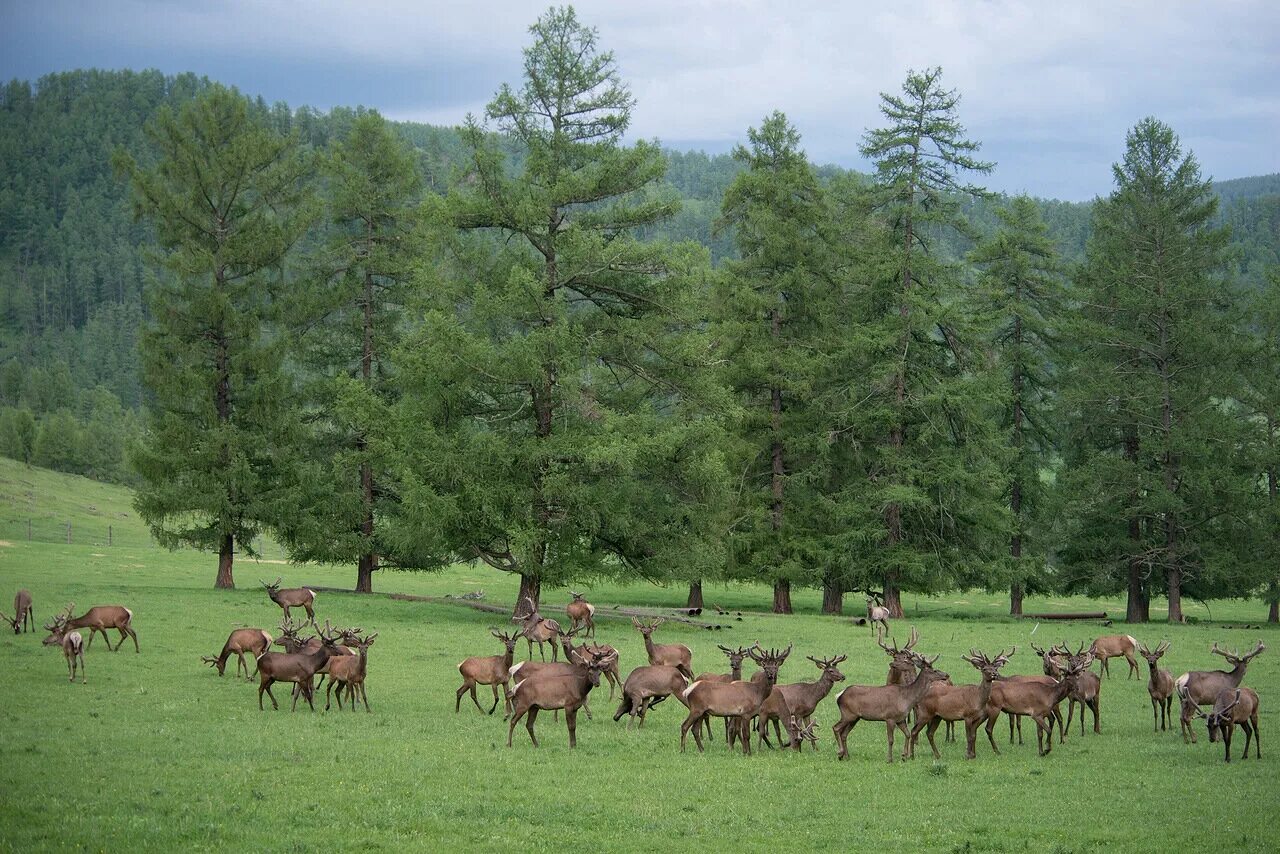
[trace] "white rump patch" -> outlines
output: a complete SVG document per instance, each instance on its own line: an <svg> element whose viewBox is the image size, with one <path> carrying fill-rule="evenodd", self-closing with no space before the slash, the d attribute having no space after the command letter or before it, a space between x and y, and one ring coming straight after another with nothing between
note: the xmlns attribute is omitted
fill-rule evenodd
<svg viewBox="0 0 1280 854"><path fill-rule="evenodd" d="M133 615L131 610L126 607L127 608L123 608L128 616L129 621L131 622Z"/></svg>
<svg viewBox="0 0 1280 854"><path fill-rule="evenodd" d="M587 605L589 615L594 616L595 611L595 607L588 602Z"/></svg>
<svg viewBox="0 0 1280 854"><path fill-rule="evenodd" d="M695 681L686 688L682 693L682 697L687 700L692 692L698 685L703 683L700 681Z"/></svg>
<svg viewBox="0 0 1280 854"><path fill-rule="evenodd" d="M519 670L523 667L526 662L519 662L510 668L509 674L512 678L516 677Z"/></svg>
<svg viewBox="0 0 1280 854"><path fill-rule="evenodd" d="M1133 646L1135 651L1139 645L1137 640L1133 636L1127 635L1126 636Z"/></svg>
<svg viewBox="0 0 1280 854"><path fill-rule="evenodd" d="M1175 682L1175 689L1181 699L1186 697L1187 684L1189 681L1190 673L1183 673Z"/></svg>
<svg viewBox="0 0 1280 854"><path fill-rule="evenodd" d="M527 680L523 680L516 683L512 690L512 694L515 694L520 688Z"/></svg>

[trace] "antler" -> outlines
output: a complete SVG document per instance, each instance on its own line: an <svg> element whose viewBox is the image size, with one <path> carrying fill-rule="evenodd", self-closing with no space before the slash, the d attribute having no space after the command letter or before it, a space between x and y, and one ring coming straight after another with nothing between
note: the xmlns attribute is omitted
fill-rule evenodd
<svg viewBox="0 0 1280 854"><path fill-rule="evenodd" d="M1212 644L1211 654L1221 655L1225 658L1233 658L1238 657L1233 654L1221 649L1216 641Z"/></svg>
<svg viewBox="0 0 1280 854"><path fill-rule="evenodd" d="M910 650L914 648L919 639L919 633L913 625L911 628L909 640L904 648L906 650Z"/></svg>
<svg viewBox="0 0 1280 854"><path fill-rule="evenodd" d="M1265 650L1266 648L1262 641L1258 640L1255 647L1251 652L1244 656L1244 660L1248 661L1255 657Z"/></svg>

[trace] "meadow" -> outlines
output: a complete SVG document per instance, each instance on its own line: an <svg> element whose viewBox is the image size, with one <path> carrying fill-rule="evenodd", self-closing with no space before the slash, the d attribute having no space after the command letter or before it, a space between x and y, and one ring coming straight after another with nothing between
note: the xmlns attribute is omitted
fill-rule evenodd
<svg viewBox="0 0 1280 854"><path fill-rule="evenodd" d="M132 533L107 545L25 541L10 526L0 549L0 607L6 612L17 587L29 588L41 623L63 606L119 603L132 608L142 651L108 652L99 637L87 654L87 684L68 684L63 658L34 635L0 635L6 689L0 697L0 850L241 850L402 849L651 850L696 845L712 850L872 848L883 851L1157 851L1214 847L1261 851L1279 849L1280 762L1273 754L1280 689L1280 634L1260 622L1266 607L1257 602L1217 602L1189 607L1193 623L1101 629L1092 623L1051 624L1005 618L1002 597L975 592L906 600L910 618L893 626L900 641L915 624L925 651L958 682L977 682L977 673L958 657L973 646L989 651L1019 646L1008 672L1039 672L1028 642L1083 641L1107 630L1131 633L1150 645L1165 637L1173 644L1165 661L1173 673L1222 665L1208 650L1214 641L1242 649L1261 638L1270 648L1251 665L1246 682L1261 695L1262 760L1248 760L1223 763L1221 745L1184 745L1176 729L1154 733L1145 677L1128 679L1122 658L1102 687L1102 736L1076 731L1041 759L1033 743L1009 746L1003 720L997 729L998 757L980 734L977 760L963 759L963 744L942 744L943 760L934 762L923 739L914 761L886 765L884 726L864 722L850 734L851 760L837 763L830 729L837 717L833 694L818 707L819 751L728 753L719 734L705 754L678 752L683 708L671 700L653 711L643 731L613 723L607 685L592 693L593 722L579 718L578 749L569 751L563 721L540 715L538 750L520 726L509 750L501 714L482 716L468 701L454 714L459 660L501 651L487 631L505 618L455 604L391 599L387 592L440 596L483 590L485 602L511 604L516 579L476 565L434 574L380 572L372 595L320 592L317 617L379 633L368 663L371 712L258 711L256 684L211 670L200 657L217 653L232 626L248 623L275 632L281 613L257 583L281 575L286 585L351 586L355 568L236 560L237 591L214 591L215 556L158 549ZM716 632L668 622L654 638L692 647L695 671L723 669L717 645L796 645L781 681L814 680L818 671L803 657L847 654L845 683L883 683L888 661L866 628L818 614L818 592L800 592L794 617L752 613L770 602L765 587L707 585L707 600L745 613ZM131 514L126 491L19 467L0 468L0 510L8 520L39 507L65 514ZM599 638L620 647L623 673L644 661L642 640L626 621L609 616L612 605L674 607L684 601L681 587L601 584L586 589L598 609ZM1123 613L1122 601L1029 599L1028 611L1086 609ZM567 591L543 590L546 606L564 605Z"/></svg>

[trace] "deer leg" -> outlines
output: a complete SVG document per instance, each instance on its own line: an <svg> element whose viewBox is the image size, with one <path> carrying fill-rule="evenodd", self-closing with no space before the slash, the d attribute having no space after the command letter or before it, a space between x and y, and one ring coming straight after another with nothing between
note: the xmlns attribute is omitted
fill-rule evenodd
<svg viewBox="0 0 1280 854"><path fill-rule="evenodd" d="M1235 727L1234 723L1228 723L1221 727L1222 739L1224 744L1225 754L1225 761L1230 764L1231 758L1231 743L1233 732Z"/></svg>
<svg viewBox="0 0 1280 854"><path fill-rule="evenodd" d="M572 749L576 747L576 722L577 708L566 708L566 723L569 735L569 747Z"/></svg>
<svg viewBox="0 0 1280 854"><path fill-rule="evenodd" d="M1100 697L1094 697L1090 704L1091 709L1093 713L1094 723L1094 730L1096 734L1100 734L1100 725L1099 721L1100 705ZM1082 723L1083 721L1083 710L1082 712Z"/></svg>
<svg viewBox="0 0 1280 854"><path fill-rule="evenodd" d="M462 696L467 692L469 680L464 679L463 685L456 691L455 713L460 712L460 704Z"/></svg>
<svg viewBox="0 0 1280 854"><path fill-rule="evenodd" d="M516 725L526 712L526 710L520 709L518 703L513 707L514 711L510 718L508 739L507 746L512 748L512 736Z"/></svg>
<svg viewBox="0 0 1280 854"><path fill-rule="evenodd" d="M999 710L997 709L988 712L986 726L986 733L993 751L997 756L1000 753L993 736L993 732L999 717Z"/></svg>
<svg viewBox="0 0 1280 854"><path fill-rule="evenodd" d="M1252 736L1252 728L1249 722L1247 721L1242 721L1240 725L1246 734L1246 740L1242 756L1242 760L1248 759L1247 758Z"/></svg>
<svg viewBox="0 0 1280 854"><path fill-rule="evenodd" d="M526 728L530 736L532 743L535 748L539 746L534 729L536 718L540 710L538 706L531 706L526 717Z"/></svg>
<svg viewBox="0 0 1280 854"><path fill-rule="evenodd" d="M895 721L885 721L887 734L888 748L888 763L893 764L893 756L894 740L896 725Z"/></svg>
<svg viewBox="0 0 1280 854"><path fill-rule="evenodd" d="M331 693L334 683L331 679L326 689L326 701L324 711L329 711L331 707ZM342 709L342 702L341 698L342 690L340 686L338 693L338 701L340 712Z"/></svg>
<svg viewBox="0 0 1280 854"><path fill-rule="evenodd" d="M1140 671L1131 652L1126 652L1125 656L1128 662L1130 669L1129 678L1133 678L1136 673L1140 677Z"/></svg>
<svg viewBox="0 0 1280 854"><path fill-rule="evenodd" d="M497 683L495 682L490 684L493 696L493 704L487 714L492 715L496 709L499 700Z"/></svg>
<svg viewBox="0 0 1280 854"><path fill-rule="evenodd" d="M918 737L920 730L924 729L935 759L941 759L941 754L936 746L935 737L935 733L939 726L941 719L936 717L930 720L926 721L918 716L917 721L912 731L911 737L914 751L914 744Z"/></svg>
<svg viewBox="0 0 1280 854"><path fill-rule="evenodd" d="M1041 756L1046 756L1051 752L1052 746L1053 718L1046 714L1043 719L1032 714L1032 718L1037 725L1037 741ZM1043 747L1041 747L1041 737L1042 733L1045 737Z"/></svg>
<svg viewBox="0 0 1280 854"><path fill-rule="evenodd" d="M543 641L539 640L538 642L540 653L541 660L544 662L546 661L545 656L545 646ZM553 646L553 659L554 661L555 649Z"/></svg>
<svg viewBox="0 0 1280 854"><path fill-rule="evenodd" d="M260 710L263 710L262 699L262 694L264 690L273 703L273 710L278 710L278 704L270 686L274 680L260 682L259 697Z"/></svg>
<svg viewBox="0 0 1280 854"><path fill-rule="evenodd" d="M745 756L751 756L750 717L745 715L739 717L737 720L738 731L743 748L743 752ZM761 729L764 729L765 723L761 722Z"/></svg>
<svg viewBox="0 0 1280 854"><path fill-rule="evenodd" d="M780 719L777 715L772 718L775 735L779 743L779 747L783 746L782 736L781 738ZM764 729L763 723L761 729ZM791 736L790 731L788 736Z"/></svg>
<svg viewBox="0 0 1280 854"><path fill-rule="evenodd" d="M691 711L681 725L681 753L685 752L686 748L687 736L691 723L697 722L695 713Z"/></svg>

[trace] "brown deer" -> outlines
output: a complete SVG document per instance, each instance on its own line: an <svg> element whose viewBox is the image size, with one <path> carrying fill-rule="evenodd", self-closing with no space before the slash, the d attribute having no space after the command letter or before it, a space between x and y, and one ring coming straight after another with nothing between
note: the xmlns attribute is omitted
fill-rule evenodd
<svg viewBox="0 0 1280 854"><path fill-rule="evenodd" d="M691 650L685 645L680 643L670 644L655 644L652 640L652 633L665 621L660 616L646 623L632 617L633 626L643 635L646 651L650 664L673 666L680 670L690 682L695 681L691 667Z"/></svg>
<svg viewBox="0 0 1280 854"><path fill-rule="evenodd" d="M584 599L584 594L570 591L573 600L566 608L566 614L571 620L571 628L575 629L585 626L584 637L595 638L595 627L593 618L595 611L595 607Z"/></svg>
<svg viewBox="0 0 1280 854"><path fill-rule="evenodd" d="M1129 665L1129 679L1136 675L1140 676L1140 671L1135 659L1138 643L1132 636L1126 635L1100 636L1091 643L1090 650L1095 658L1101 662L1103 672L1110 678L1108 659L1115 657L1124 657Z"/></svg>
<svg viewBox="0 0 1280 854"><path fill-rule="evenodd" d="M288 653L297 653L306 654L314 652L322 646L322 639L318 635L305 638L299 637L297 633L308 624L295 625L290 619L286 618L280 624L281 637L273 641L274 645L280 646ZM336 634L338 642L331 650L331 658L348 657L356 655L353 644L363 630L359 628L331 628L327 619L324 632ZM313 687L317 690L325 685L329 665L327 661L317 673L321 680ZM295 685L294 694L301 690L301 686Z"/></svg>
<svg viewBox="0 0 1280 854"><path fill-rule="evenodd" d="M821 677L815 682L802 682L776 686L773 690L785 700L787 712L807 726L818 704L831 692L835 683L846 679L837 666L848 658L842 655L822 660L807 656L821 671ZM767 708L760 714L760 739L763 744L771 746L767 736L766 725L773 722L775 735L781 744L780 719L773 706L766 702ZM801 746L795 740L793 730L793 744L797 747ZM813 744L816 750L816 739Z"/></svg>
<svg viewBox="0 0 1280 854"><path fill-rule="evenodd" d="M1065 641L1057 649L1058 653L1067 655L1067 670L1075 669L1076 673L1068 693L1069 707L1066 729L1070 729L1075 707L1078 702L1081 707L1081 736L1085 733L1085 712L1086 708L1093 712L1094 732L1100 734L1099 716L1101 679L1098 675L1088 670L1088 664L1080 665L1086 655L1092 655L1084 651L1083 642L1075 653L1071 653Z"/></svg>
<svg viewBox="0 0 1280 854"><path fill-rule="evenodd" d="M910 755L911 739L906 724L908 714L921 700L932 684L949 678L949 674L932 667L938 656L928 657L916 655L914 663L919 669L915 679L907 685L850 685L837 696L837 705L841 714L839 721L833 727L833 734L838 745L837 759L843 760L848 757L847 736L860 720L884 721L886 725L888 748L888 762L892 764L895 729L901 730L905 740L902 757L904 761Z"/></svg>
<svg viewBox="0 0 1280 854"><path fill-rule="evenodd" d="M264 692L271 698L274 710L280 708L269 687L276 682L288 682L298 686L294 693L291 711L296 711L297 700L300 694L306 697L310 707L314 712L312 679L335 652L338 635L329 633L327 629L320 636L321 644L319 648L311 652L278 653L269 651L257 657L259 684L259 707L263 710L262 696Z"/></svg>
<svg viewBox="0 0 1280 854"><path fill-rule="evenodd" d="M83 685L87 681L85 664L83 655L85 646L81 634L77 631L68 631L64 620L56 617L54 622L43 627L52 633L41 642L45 645L54 646L60 646L67 662L69 673L69 681L73 683L78 663Z"/></svg>
<svg viewBox="0 0 1280 854"><path fill-rule="evenodd" d="M570 676L578 674L586 653L582 648L573 648L567 655L568 661L536 662L531 660L513 664L509 671L510 679L514 682L526 680L535 676ZM589 720L594 719L585 696L581 708ZM609 660L601 656L591 656L592 660L603 660L602 673L612 664ZM508 720L510 712L503 719Z"/></svg>
<svg viewBox="0 0 1280 854"><path fill-rule="evenodd" d="M1153 731L1167 730L1174 690L1174 680L1169 670L1158 668L1158 662L1168 649L1170 645L1168 641L1162 641L1153 652L1144 645L1139 645L1139 652L1149 664L1150 675L1148 689L1153 709Z"/></svg>
<svg viewBox="0 0 1280 854"><path fill-rule="evenodd" d="M260 579L261 584L266 589L271 600L281 607L286 620L290 619L290 608L299 607L304 609L308 616L308 622L315 627L314 604L316 592L308 587L288 588L280 589L281 578L279 577L270 584Z"/></svg>
<svg viewBox="0 0 1280 854"><path fill-rule="evenodd" d="M558 647L556 639L560 631L560 624L552 619L544 618L539 614L531 597L525 597L520 603L526 607L523 613L518 612L511 618L511 622L521 624L520 634L524 636L528 643L528 660L532 661L532 645L536 641L539 646L541 661L546 662L544 644L550 640L552 650L553 662L558 660Z"/></svg>
<svg viewBox="0 0 1280 854"><path fill-rule="evenodd" d="M1039 756L1047 756L1052 750L1052 729L1056 713L1055 709L1071 690L1077 673L1069 663L1067 673L1063 679L1055 681L1050 679L1049 684L1029 678L1019 679L1007 679L993 682L989 694L986 713L986 732L993 751L999 754L993 735L995 725L1001 712L1029 716L1037 723L1037 743ZM1092 660L1091 654L1086 654L1083 666L1088 667Z"/></svg>
<svg viewBox="0 0 1280 854"><path fill-rule="evenodd" d="M74 629L89 628L90 632L85 649L91 648L95 633L101 633L110 650L110 642L105 629L117 629L120 633L120 639L113 651L117 651L127 637L131 637L135 645L135 652L139 652L137 634L131 627L132 613L129 609L122 606L96 606L91 608L83 615L74 619L70 617L75 603L69 603L64 614L65 630L69 631Z"/></svg>
<svg viewBox="0 0 1280 854"><path fill-rule="evenodd" d="M1249 662L1267 648L1259 640L1254 649L1244 656L1221 649L1215 641L1210 654L1222 655L1234 668L1230 671L1192 671L1181 675L1175 681L1175 690L1182 702L1180 718L1181 729L1185 743L1189 737L1191 743L1197 743L1188 708L1212 704L1223 690L1238 688L1246 673Z"/></svg>
<svg viewBox="0 0 1280 854"><path fill-rule="evenodd" d="M571 674L545 673L520 680L512 691L512 713L509 726L508 747L512 747L512 737L516 724L527 714L526 728L534 746L538 746L534 726L538 712L545 709L565 710L570 749L576 747L576 718L578 709L583 706L590 691L599 684L601 673L609 664L608 658L591 655L584 659L580 657Z"/></svg>
<svg viewBox="0 0 1280 854"><path fill-rule="evenodd" d="M591 654L607 659L611 662L602 672L602 676L608 681L610 688L609 699L613 700L615 693L615 688L621 689L622 683L619 670L619 654L617 649L610 644L584 644L579 648Z"/></svg>
<svg viewBox="0 0 1280 854"><path fill-rule="evenodd" d="M718 682L725 683L742 680L742 664L748 656L750 648L739 648L735 650L723 645L717 646L727 656L731 670L728 674L711 672L698 675L693 681ZM705 718L703 722L706 736L710 739L712 731L709 718ZM729 738L731 722L729 718L725 718L725 737ZM758 642L752 647L758 648Z"/></svg>
<svg viewBox="0 0 1280 854"><path fill-rule="evenodd" d="M884 646L882 639L878 639L877 643L891 659L890 666L886 679L886 685L908 685L916 679L917 671L913 649L920 638L918 632L912 625L908 642L899 650L894 638L892 648ZM946 742L954 741L954 724L948 720L947 725ZM907 722L911 723L913 719L914 709L908 716Z"/></svg>
<svg viewBox="0 0 1280 854"><path fill-rule="evenodd" d="M508 634L491 628L491 634L503 643L506 651L500 655L468 658L458 664L457 668L463 678L463 685L456 691L455 713L460 711L461 696L469 692L474 704L480 712L485 713L476 698L476 685L490 685L493 693L493 704L487 714L492 715L499 701L498 686L502 685L504 701L504 714L510 714L510 705L508 688L515 647L521 635L517 633Z"/></svg>
<svg viewBox="0 0 1280 854"><path fill-rule="evenodd" d="M250 653L254 660L269 649L273 641L272 635L259 628L238 628L231 632L218 657L201 657L203 661L216 669L220 677L224 675L225 665L231 654L236 654L238 659L236 674L238 678L243 667L246 680L253 680L243 654Z"/></svg>
<svg viewBox="0 0 1280 854"><path fill-rule="evenodd" d="M889 609L882 604L881 595L873 591L869 591L870 594L866 600L866 607L867 619L878 641L888 635L890 631L888 620L890 613Z"/></svg>
<svg viewBox="0 0 1280 854"><path fill-rule="evenodd" d="M982 681L977 685L953 685L937 682L931 685L916 708L916 722L911 732L912 756L921 730L925 731L935 759L942 758L933 736L941 722L964 722L966 731L966 759L976 759L976 740L978 727L985 722L992 682L999 677L999 671L1016 651L1016 646L1009 654L1002 651L994 660L972 648L969 655L960 657L980 671Z"/></svg>
<svg viewBox="0 0 1280 854"><path fill-rule="evenodd" d="M633 669L622 686L622 700L614 718L615 723L625 714L629 716L627 730L638 716L641 729L648 709L667 697L674 695L684 704L682 693L691 683L677 668L664 665L644 665Z"/></svg>
<svg viewBox="0 0 1280 854"><path fill-rule="evenodd" d="M32 607L32 600L29 591L22 589L15 594L14 604L15 618L10 618L0 612L0 617L10 624L15 634L20 634L28 630L28 625L33 632L35 625Z"/></svg>
<svg viewBox="0 0 1280 854"><path fill-rule="evenodd" d="M763 676L758 680L725 683L713 682L694 682L682 692L690 712L681 726L681 752L685 750L688 733L691 727L699 752L704 750L699 724L708 716L735 718L737 725L737 735L742 743L744 755L751 755L749 721L756 715L776 682L778 670L793 649L790 645L785 651L758 651L754 647L747 653L760 666Z"/></svg>
<svg viewBox="0 0 1280 854"><path fill-rule="evenodd" d="M350 656L331 656L327 662L328 668L329 683L326 689L326 700L325 711L330 710L330 693L336 684L339 709L342 710L342 695L344 688L347 692L350 709L354 712L358 701L363 700L367 712L371 712L367 699L365 684L367 672L367 650L373 644L378 632L366 637L355 637L351 642L357 654Z"/></svg>
<svg viewBox="0 0 1280 854"><path fill-rule="evenodd" d="M1258 728L1258 696L1254 690L1246 687L1231 689L1224 689L1216 698L1213 709L1207 717L1207 725L1210 742L1216 742L1219 736L1224 743L1226 763L1231 762L1231 743L1235 725L1240 725L1247 735L1242 759L1247 759L1251 737L1255 746L1255 758L1260 759L1260 734Z"/></svg>

